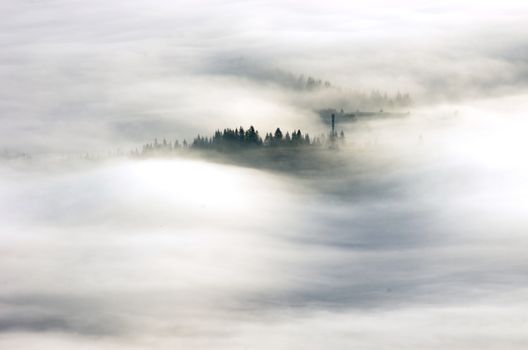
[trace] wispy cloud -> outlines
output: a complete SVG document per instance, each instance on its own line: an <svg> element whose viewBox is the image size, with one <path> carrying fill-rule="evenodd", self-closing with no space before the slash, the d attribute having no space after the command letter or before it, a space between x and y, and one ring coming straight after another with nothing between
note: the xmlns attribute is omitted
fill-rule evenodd
<svg viewBox="0 0 528 350"><path fill-rule="evenodd" d="M67 1L6 1L1 5L3 14L0 62L0 75L4 83L0 103L3 129L1 146L29 151L88 151L95 148L106 149L116 144L126 147L166 131L178 137L191 137L195 128L205 133L204 121L215 123L221 114L222 124L254 123L259 115L267 114L265 125L299 122L290 118L296 114L307 120L314 103L292 107L287 91L275 85L276 93L266 93L260 83L284 79L277 71L316 76L347 89L367 90L377 88L393 92L400 90L411 92L420 104L508 93L526 88L527 67L522 57L526 49L525 8L517 1L502 2L500 6L470 2L434 4L408 1L395 8L379 1L367 5L333 1L324 4L288 2L230 2L218 1L180 2L158 1L154 3L136 0L122 3ZM241 58L253 69L232 71L225 63ZM252 106L241 113L238 102L241 88ZM239 78L254 78L255 84L242 83ZM320 101L336 101L344 97L338 96Z"/></svg>

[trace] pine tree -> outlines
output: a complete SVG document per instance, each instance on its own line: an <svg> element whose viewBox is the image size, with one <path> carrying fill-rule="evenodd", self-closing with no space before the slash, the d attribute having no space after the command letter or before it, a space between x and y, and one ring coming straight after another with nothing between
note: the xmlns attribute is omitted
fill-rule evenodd
<svg viewBox="0 0 528 350"><path fill-rule="evenodd" d="M283 135L281 130L279 129L281 128L277 128L274 135L274 143L281 143L283 138Z"/></svg>

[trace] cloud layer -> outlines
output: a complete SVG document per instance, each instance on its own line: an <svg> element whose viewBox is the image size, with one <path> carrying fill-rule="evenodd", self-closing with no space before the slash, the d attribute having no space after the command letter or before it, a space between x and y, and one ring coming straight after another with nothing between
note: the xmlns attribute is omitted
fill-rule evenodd
<svg viewBox="0 0 528 350"><path fill-rule="evenodd" d="M526 341L524 322L527 267L522 256L527 225L524 210L528 201L522 185L528 170L520 161L525 124L518 119L524 109L521 97L465 107L456 117L437 114L390 121L380 120L356 124L348 131L349 145L342 151L351 161L339 169L328 169L316 176L283 175L192 160L117 161L100 164L50 163L4 163L1 169L2 252L0 273L5 285L0 294L0 342L1 346L65 348L164 348L178 346L204 349L257 348L339 348L349 346L372 348L456 348L522 349ZM489 111L516 104L506 120Z"/></svg>
<svg viewBox="0 0 528 350"><path fill-rule="evenodd" d="M3 20L0 24L0 148L37 154L31 159L0 159L0 348L81 349L302 349L526 349L527 271L524 248L527 243L526 138L526 6L521 2L443 1L441 5L408 0L395 4L376 0L365 3L329 1L201 1L7 1L0 3ZM408 118L369 120L349 125L337 124L346 131L347 145L340 150L340 166L315 172L288 174L210 163L200 159L83 161L51 156L132 147L157 137L188 138L220 128L252 124L261 130L301 128L315 134L326 130L313 111L324 107L354 107L347 92L372 89L411 91L417 103ZM335 88L305 92L287 85L288 78L302 73L331 81Z"/></svg>
<svg viewBox="0 0 528 350"><path fill-rule="evenodd" d="M500 8L496 4L469 1L434 4L407 0L396 7L380 1L363 4L333 1L322 4L309 2L201 1L151 1L135 0L126 2L80 1L5 1L0 5L3 14L0 62L0 76L3 82L0 104L2 123L1 147L34 153L106 151L115 147L126 148L157 136L190 137L199 132L211 132L214 128L253 123L262 128L305 123L313 126L312 109L339 105L347 98L341 95L321 97L313 94L302 97L273 82L276 70L319 77L345 89L370 91L373 87L393 92L399 90L411 92L419 104L511 93L526 88L526 9L520 1L501 2ZM259 70L232 69L224 63L241 58Z"/></svg>

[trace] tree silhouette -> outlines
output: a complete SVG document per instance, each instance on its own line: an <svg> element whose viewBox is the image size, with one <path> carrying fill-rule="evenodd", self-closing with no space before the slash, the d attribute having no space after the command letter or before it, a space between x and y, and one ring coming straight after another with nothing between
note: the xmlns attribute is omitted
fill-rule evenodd
<svg viewBox="0 0 528 350"><path fill-rule="evenodd" d="M327 145L332 147L336 145L334 141L337 137L337 133L327 135L323 134L313 139L307 134L303 135L300 129L288 132L284 135L281 129L277 128L274 133L267 132L263 141L258 132L252 125L245 131L242 126L234 129L226 128L222 131L216 130L213 135L209 137L198 134L190 144L184 139L182 143L177 140L173 142L164 138L161 144L156 137L153 142L143 145L141 152L132 150L131 155L166 154L180 152L184 149L213 150L220 152L227 152L232 153L247 149L278 147L298 148L303 147L319 147ZM344 143L344 133L342 130L339 136L340 143Z"/></svg>
<svg viewBox="0 0 528 350"><path fill-rule="evenodd" d="M277 128L274 134L274 143L279 144L281 143L283 139L283 135L281 130L279 129L281 128Z"/></svg>

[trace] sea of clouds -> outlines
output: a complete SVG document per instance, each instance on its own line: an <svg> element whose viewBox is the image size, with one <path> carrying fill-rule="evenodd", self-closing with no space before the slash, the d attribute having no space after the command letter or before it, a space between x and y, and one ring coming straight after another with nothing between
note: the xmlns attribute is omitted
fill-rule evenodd
<svg viewBox="0 0 528 350"><path fill-rule="evenodd" d="M0 72L0 148L31 154L30 158L3 157L0 166L0 348L35 349L395 349L526 349L528 271L524 250L528 246L526 136L528 130L526 94L526 12L521 2L442 2L403 1L397 8L379 0L363 5L352 2L317 2L161 1L1 1ZM314 133L327 131L313 110L334 105L344 96L338 91L296 91L275 80L277 71L312 74L345 89L410 91L417 101L409 116L397 119L372 119L337 127L346 131L346 145L339 150L343 165L308 174L269 171L190 158L82 160L80 154L135 147L156 137L187 138L226 127L253 124L261 130L300 128ZM232 69L242 56L245 69Z"/></svg>

